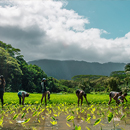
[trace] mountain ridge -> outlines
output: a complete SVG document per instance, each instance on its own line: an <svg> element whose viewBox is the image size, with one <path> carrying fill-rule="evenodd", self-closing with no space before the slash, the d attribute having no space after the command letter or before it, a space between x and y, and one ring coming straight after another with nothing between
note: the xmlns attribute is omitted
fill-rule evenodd
<svg viewBox="0 0 130 130"><path fill-rule="evenodd" d="M51 76L57 79L62 79L71 80L72 77L76 75L100 75L109 76L111 72L116 71L124 71L124 69L125 63L119 63L109 62L105 63L93 62L82 61L72 60L61 60L45 59L41 59L37 60L29 61L26 63L30 64L34 64L38 66L49 76Z"/></svg>

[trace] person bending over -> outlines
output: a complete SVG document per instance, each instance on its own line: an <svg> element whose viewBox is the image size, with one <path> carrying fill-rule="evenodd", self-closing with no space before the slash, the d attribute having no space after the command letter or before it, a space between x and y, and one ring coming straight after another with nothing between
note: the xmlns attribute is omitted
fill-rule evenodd
<svg viewBox="0 0 130 130"><path fill-rule="evenodd" d="M118 97L122 95L122 92L117 92L111 91L113 92L110 92L109 96L109 100L108 105L110 105L110 102L112 101L112 97L116 102L118 105Z"/></svg>
<svg viewBox="0 0 130 130"><path fill-rule="evenodd" d="M48 97L49 102L50 100L50 93L51 92L47 91Z"/></svg>
<svg viewBox="0 0 130 130"><path fill-rule="evenodd" d="M26 97L30 96L28 95L30 94L25 91L19 91L18 94L19 100L19 104L21 104L21 97L22 99L22 105L24 105L25 96Z"/></svg>
<svg viewBox="0 0 130 130"><path fill-rule="evenodd" d="M82 107L83 99L83 95L88 105L87 97L86 99L86 93L82 90L78 90L80 89L76 90L76 94L78 98L78 105L79 107L79 102L81 98L81 105Z"/></svg>
<svg viewBox="0 0 130 130"><path fill-rule="evenodd" d="M118 105L120 103L124 103L124 99L127 103L127 100L126 99L127 93L125 93L120 96L118 96Z"/></svg>

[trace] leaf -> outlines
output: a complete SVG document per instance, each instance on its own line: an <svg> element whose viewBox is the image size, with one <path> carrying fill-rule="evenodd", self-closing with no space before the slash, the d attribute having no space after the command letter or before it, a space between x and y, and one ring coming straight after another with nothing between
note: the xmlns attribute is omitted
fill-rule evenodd
<svg viewBox="0 0 130 130"><path fill-rule="evenodd" d="M26 113L23 113L21 117L22 119L24 117Z"/></svg>
<svg viewBox="0 0 130 130"><path fill-rule="evenodd" d="M28 122L29 122L30 118L26 119L22 124L24 124Z"/></svg>
<svg viewBox="0 0 130 130"><path fill-rule="evenodd" d="M18 114L15 114L13 118L14 121L18 116Z"/></svg>
<svg viewBox="0 0 130 130"><path fill-rule="evenodd" d="M5 116L2 116L0 120L0 126L3 127L3 117Z"/></svg>
<svg viewBox="0 0 130 130"><path fill-rule="evenodd" d="M87 117L86 122L88 122L91 118L90 114L87 114Z"/></svg>
<svg viewBox="0 0 130 130"><path fill-rule="evenodd" d="M57 121L53 121L53 122L50 121L52 125L56 125L57 123Z"/></svg>
<svg viewBox="0 0 130 130"><path fill-rule="evenodd" d="M122 120L125 116L126 115L123 115L120 120Z"/></svg>
<svg viewBox="0 0 130 130"><path fill-rule="evenodd" d="M70 116L69 114L66 118L66 119L70 118Z"/></svg>
<svg viewBox="0 0 130 130"><path fill-rule="evenodd" d="M113 113L111 111L108 116L108 122L110 123L113 117Z"/></svg>
<svg viewBox="0 0 130 130"><path fill-rule="evenodd" d="M67 123L66 122L67 126L71 127L71 125L70 125Z"/></svg>
<svg viewBox="0 0 130 130"><path fill-rule="evenodd" d="M81 112L82 114L84 112L84 108Z"/></svg>
<svg viewBox="0 0 130 130"><path fill-rule="evenodd" d="M90 128L86 127L87 130L92 130Z"/></svg>
<svg viewBox="0 0 130 130"><path fill-rule="evenodd" d="M10 121L9 122L10 124L14 124Z"/></svg>
<svg viewBox="0 0 130 130"><path fill-rule="evenodd" d="M99 119L95 121L94 126L100 123L101 119Z"/></svg>
<svg viewBox="0 0 130 130"><path fill-rule="evenodd" d="M40 122L40 120L38 119L39 124Z"/></svg>
<svg viewBox="0 0 130 130"><path fill-rule="evenodd" d="M45 117L42 117L41 115L41 117L44 121Z"/></svg>
<svg viewBox="0 0 130 130"><path fill-rule="evenodd" d="M52 114L56 117L59 115L56 114Z"/></svg>
<svg viewBox="0 0 130 130"><path fill-rule="evenodd" d="M72 112L73 115L74 113L74 111L70 111Z"/></svg>
<svg viewBox="0 0 130 130"><path fill-rule="evenodd" d="M68 119L66 120L69 121L70 121L74 119L74 116L72 116Z"/></svg>
<svg viewBox="0 0 130 130"><path fill-rule="evenodd" d="M37 113L37 111L35 111L32 116L34 117Z"/></svg>
<svg viewBox="0 0 130 130"><path fill-rule="evenodd" d="M54 120L57 120L52 116L51 118Z"/></svg>
<svg viewBox="0 0 130 130"><path fill-rule="evenodd" d="M81 117L83 121L86 120L82 117Z"/></svg>
<svg viewBox="0 0 130 130"><path fill-rule="evenodd" d="M75 130L81 130L81 126L77 127L79 126L75 126Z"/></svg>
<svg viewBox="0 0 130 130"><path fill-rule="evenodd" d="M97 116L93 115L93 119L96 119L96 117Z"/></svg>
<svg viewBox="0 0 130 130"><path fill-rule="evenodd" d="M30 127L33 129L31 130L38 130L34 127Z"/></svg>

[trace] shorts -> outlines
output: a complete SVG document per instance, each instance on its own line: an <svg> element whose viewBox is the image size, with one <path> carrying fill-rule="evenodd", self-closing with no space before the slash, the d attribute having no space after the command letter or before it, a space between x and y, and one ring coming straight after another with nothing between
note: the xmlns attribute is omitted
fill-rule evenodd
<svg viewBox="0 0 130 130"><path fill-rule="evenodd" d="M76 89L76 94L78 94L78 96L80 92L79 88L77 91Z"/></svg>
<svg viewBox="0 0 130 130"><path fill-rule="evenodd" d="M0 91L0 98L3 98L4 92L5 91Z"/></svg>
<svg viewBox="0 0 130 130"><path fill-rule="evenodd" d="M48 91L44 89L43 90L42 88L42 93L44 93Z"/></svg>

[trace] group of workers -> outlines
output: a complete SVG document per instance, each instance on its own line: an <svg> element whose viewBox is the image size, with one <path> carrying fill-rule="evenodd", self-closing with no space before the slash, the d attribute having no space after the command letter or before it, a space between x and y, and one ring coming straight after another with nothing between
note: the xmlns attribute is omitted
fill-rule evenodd
<svg viewBox="0 0 130 130"><path fill-rule="evenodd" d="M127 93L122 94L122 92L117 92L111 91L113 92L110 92L109 96L109 100L108 105L110 105L110 103L112 100L113 98L115 100L117 105L121 104L119 103L124 103L124 99L127 103L126 97L127 95ZM83 99L83 95L88 105L87 97L86 99L86 93L82 90L76 90L76 94L78 98L78 105L79 107L79 102L81 99L81 105L82 107Z"/></svg>
<svg viewBox="0 0 130 130"><path fill-rule="evenodd" d="M122 94L122 92L110 92L109 96L109 100L108 105L109 105L112 99L113 98L116 102L116 104L123 103L125 99L127 103L127 101L125 97L127 96L127 93ZM47 91L46 86L46 78L43 78L41 82L42 91L42 95L41 102L42 103L44 96L45 98L45 105L47 105L46 95L48 94L48 100L50 100L50 93L51 92ZM0 78L0 97L2 105L2 109L3 107L3 102L4 104L3 100L3 96L5 91L5 85L6 83L3 75L1 75ZM87 100L86 93L82 90L78 89L77 91L76 89L76 94L78 98L78 105L79 107L79 102L81 99L81 107L83 102L83 97L84 97L87 103L88 104L89 104ZM28 97L29 95L30 94L25 91L19 91L18 94L19 100L19 104L23 103L21 104L24 105L24 101L25 97ZM22 98L22 103L21 101Z"/></svg>

